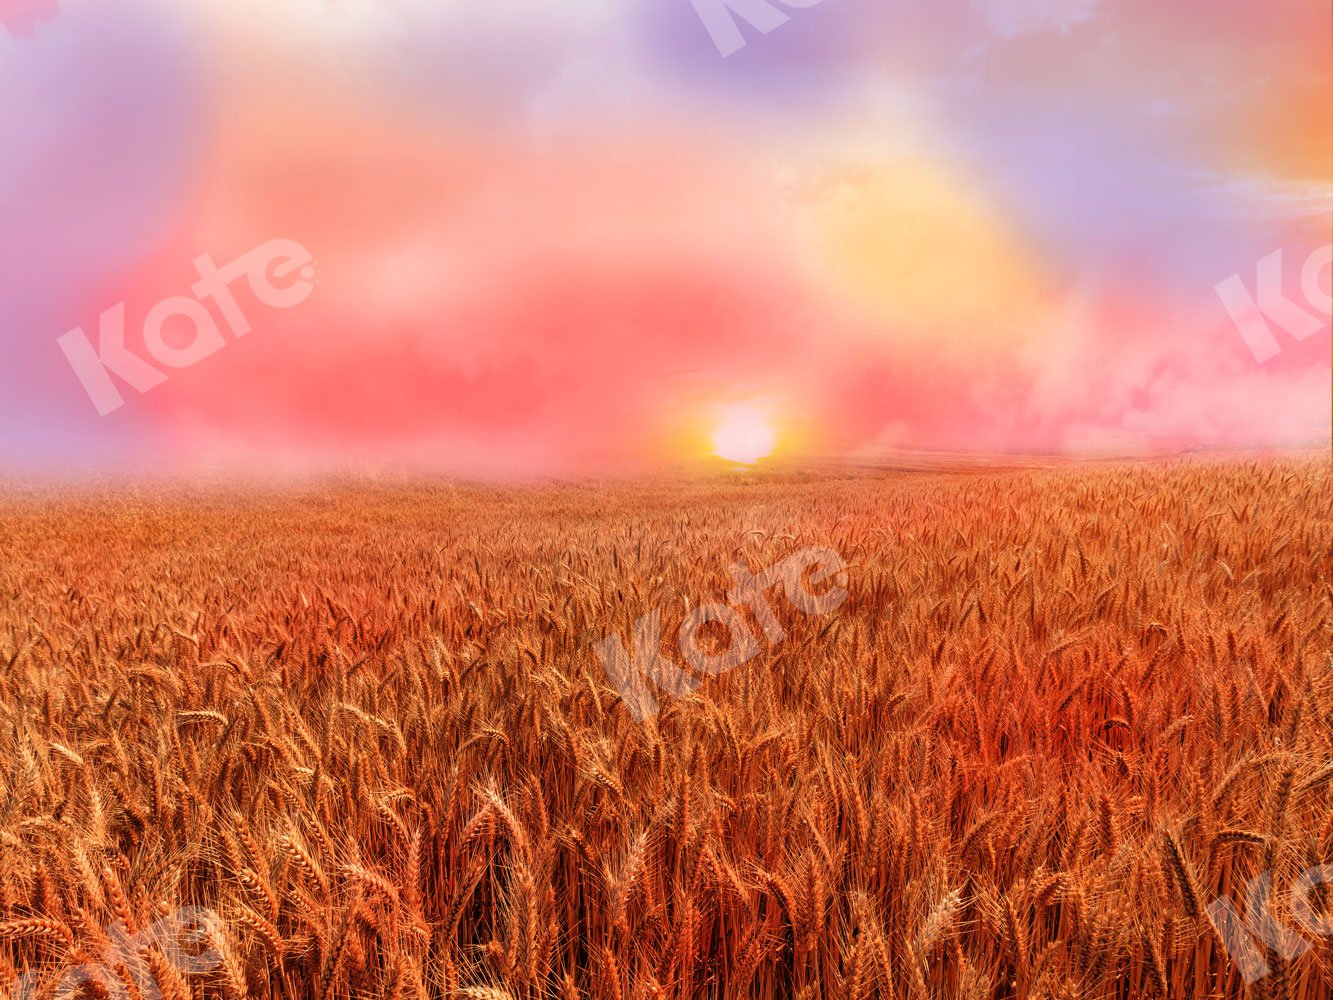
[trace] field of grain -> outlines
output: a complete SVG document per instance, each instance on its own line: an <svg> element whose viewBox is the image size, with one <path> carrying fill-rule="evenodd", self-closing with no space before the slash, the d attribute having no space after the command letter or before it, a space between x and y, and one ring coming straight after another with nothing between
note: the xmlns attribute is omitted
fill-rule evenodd
<svg viewBox="0 0 1333 1000"><path fill-rule="evenodd" d="M107 488L62 496L10 489L0 516L0 989L23 996L623 998L947 998L1330 997L1333 987L1333 885L1291 894L1303 871L1333 863L1333 508L1327 457L997 470L790 474L523 489L357 484L252 491ZM808 545L832 548L847 562L847 600L818 617L775 599L785 638L637 723L618 695L593 648L656 608L670 637L693 606L725 599L732 565L767 566ZM1267 973L1248 985L1208 905L1229 896ZM1247 884L1271 871L1270 914L1247 908Z"/></svg>

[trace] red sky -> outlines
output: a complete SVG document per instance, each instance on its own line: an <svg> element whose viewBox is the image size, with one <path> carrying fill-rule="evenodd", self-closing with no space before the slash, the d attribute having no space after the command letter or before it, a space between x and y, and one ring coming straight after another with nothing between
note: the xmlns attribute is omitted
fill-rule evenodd
<svg viewBox="0 0 1333 1000"><path fill-rule="evenodd" d="M1333 13L1310 3L976 2L878 4L857 0L787 10L791 20L724 59L688 0L590 1L569 12L529 0L463 12L417 1L129 3L14 4L0 4L0 118L8 152L0 166L0 262L13 280L0 294L9 361L0 384L0 460L73 469L128 462L177 468L223 461L261 467L412 463L447 471L554 474L643 468L695 456L718 409L756 399L779 425L785 451L839 457L903 448L1101 453L1328 441L1330 408L1329 267L1316 267L1333 237ZM200 254L222 264L278 238L299 242L318 262L315 288L298 306L274 310L236 286L253 331L141 393L119 382L125 405L101 417L56 341L123 302L131 351L153 306L189 291ZM1259 260L1281 250L1283 291L1320 329L1300 342L1277 329L1279 354L1259 362L1215 289L1234 274L1255 294Z"/></svg>

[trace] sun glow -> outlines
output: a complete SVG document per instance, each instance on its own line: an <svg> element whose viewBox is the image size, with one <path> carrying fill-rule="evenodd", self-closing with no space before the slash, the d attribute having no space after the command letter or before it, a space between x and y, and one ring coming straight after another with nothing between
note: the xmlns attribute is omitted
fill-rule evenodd
<svg viewBox="0 0 1333 1000"><path fill-rule="evenodd" d="M723 409L713 435L713 452L718 456L731 461L746 464L752 464L771 454L776 444L776 433L767 415L757 406L736 403Z"/></svg>

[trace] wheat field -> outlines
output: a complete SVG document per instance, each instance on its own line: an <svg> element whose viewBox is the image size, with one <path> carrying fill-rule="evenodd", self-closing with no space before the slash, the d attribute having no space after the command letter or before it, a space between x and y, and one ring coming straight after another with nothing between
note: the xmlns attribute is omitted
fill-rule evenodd
<svg viewBox="0 0 1333 1000"><path fill-rule="evenodd" d="M348 482L291 488L108 487L64 494L11 488L0 503L0 988L10 996L556 998L1009 998L1266 997L1313 1000L1333 994L1333 887L1310 884L1301 914L1289 889L1311 867L1333 863L1333 506L1327 456L1024 468L794 473L514 488ZM845 603L818 617L774 600L785 638L636 722L593 649L656 608L670 637L693 607L724 599L732 565L767 566L808 545L833 548L847 564ZM1288 928L1252 943L1266 972L1249 983L1209 905L1227 898L1252 928ZM1246 886L1271 871L1271 913L1248 912Z"/></svg>

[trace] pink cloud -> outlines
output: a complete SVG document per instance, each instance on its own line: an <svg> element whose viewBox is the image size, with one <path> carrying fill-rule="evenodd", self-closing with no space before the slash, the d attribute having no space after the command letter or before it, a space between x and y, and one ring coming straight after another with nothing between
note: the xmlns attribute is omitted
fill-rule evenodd
<svg viewBox="0 0 1333 1000"><path fill-rule="evenodd" d="M1314 14L1287 0L1263 15L1226 0L1204 21L1139 0L1116 5L1018 0L1004 6L1020 30L993 33L973 0L913 8L897 33L873 33L869 0L811 10L808 28L772 34L723 67L687 17L676 58L643 63L634 48L582 44L608 29L584 6L574 31L554 32L561 15L527 25L497 14L485 29L427 32L421 23L367 12L323 35L302 17L282 22L317 58L265 21L232 25L199 46L159 19L64 4L61 24L0 65L0 102L16 152L0 164L10 219L0 256L22 278L0 292L10 328L1 438L36 453L68 438L96 451L119 434L166 464L212 457L310 464L352 456L501 471L578 472L653 460L687 421L734 396L777 397L813 446L845 454L877 447L1038 450L1176 447L1223 441L1280 442L1327 418L1330 359L1327 336L1289 343L1271 365L1257 366L1219 304L1213 285L1238 271L1250 282L1262 254L1327 239L1327 187L1312 188L1323 154L1300 136L1326 105L1327 60L1315 58ZM943 315L856 310L868 287L841 285L810 262L821 251L799 227L791 179L852 161L850 179L914 154L943 167L1031 268L1033 292L1003 303L960 251L921 284L958 282ZM59 334L124 298L132 334L154 303L189 289L196 255L227 261L277 237L299 240L320 262L320 284L309 301L288 312L246 303L253 332L99 421L54 344ZM900 87L913 95L898 130L861 118ZM27 31L56 5L0 3L7 27ZM875 262L910 274L915 260L861 249L861 286L876 282ZM1218 87L1234 55L1256 83ZM434 59L444 45L469 50L473 62ZM99 24L127 22L111 46ZM1237 142L1262 124L1269 142ZM204 25L208 5L179 16Z"/></svg>
<svg viewBox="0 0 1333 1000"><path fill-rule="evenodd" d="M29 37L34 34L38 25L43 22L53 20L59 15L58 0L0 0L0 21L11 35L18 38Z"/></svg>

